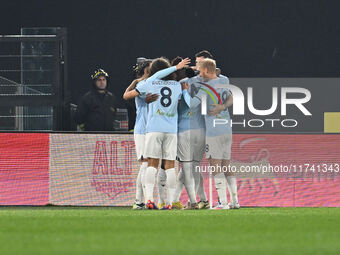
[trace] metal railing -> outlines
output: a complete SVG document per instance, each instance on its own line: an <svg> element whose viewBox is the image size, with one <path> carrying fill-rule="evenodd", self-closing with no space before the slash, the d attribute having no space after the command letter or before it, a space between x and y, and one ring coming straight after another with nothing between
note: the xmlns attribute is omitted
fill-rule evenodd
<svg viewBox="0 0 340 255"><path fill-rule="evenodd" d="M18 131L33 130L66 130L65 126L70 123L65 123L65 114L68 114L66 98L67 89L66 74L66 62L67 64L66 53L67 46L66 37L66 29L56 28L55 34L39 35L0 35L0 130L14 130Z"/></svg>

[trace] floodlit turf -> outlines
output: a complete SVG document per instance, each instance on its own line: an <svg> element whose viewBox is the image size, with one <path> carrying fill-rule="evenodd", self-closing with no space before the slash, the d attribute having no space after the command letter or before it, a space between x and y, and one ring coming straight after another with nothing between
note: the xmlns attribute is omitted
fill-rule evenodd
<svg viewBox="0 0 340 255"><path fill-rule="evenodd" d="M56 254L61 255L70 254L214 254L230 253L231 254L340 254L340 208L244 208L239 210L219 211L206 210L194 211L134 211L123 208L102 208L28 207L0 207L0 254Z"/></svg>

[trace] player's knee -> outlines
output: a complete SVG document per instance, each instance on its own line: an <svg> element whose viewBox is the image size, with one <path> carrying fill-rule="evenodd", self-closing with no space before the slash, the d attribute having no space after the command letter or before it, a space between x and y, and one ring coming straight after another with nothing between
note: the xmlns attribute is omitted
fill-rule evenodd
<svg viewBox="0 0 340 255"><path fill-rule="evenodd" d="M148 166L155 167L153 168L158 168L159 163L159 159L148 158Z"/></svg>
<svg viewBox="0 0 340 255"><path fill-rule="evenodd" d="M174 168L175 164L175 161L171 160L164 160L164 168L162 168L166 170L169 169Z"/></svg>

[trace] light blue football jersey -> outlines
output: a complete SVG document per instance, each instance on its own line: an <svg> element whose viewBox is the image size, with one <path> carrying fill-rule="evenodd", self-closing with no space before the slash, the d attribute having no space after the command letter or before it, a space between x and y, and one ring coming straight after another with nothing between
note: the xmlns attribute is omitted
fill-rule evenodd
<svg viewBox="0 0 340 255"><path fill-rule="evenodd" d="M142 96L147 93L158 94L159 98L153 102L148 105L148 114L146 128L147 133L151 132L155 132L172 133L176 134L178 129L178 102L183 94L184 98L188 105L190 105L190 96L187 90L182 91L181 84L176 81L165 81L157 79L153 81L147 81L136 88L136 89L140 94Z"/></svg>
<svg viewBox="0 0 340 255"><path fill-rule="evenodd" d="M200 104L202 100L203 94L207 99L207 113L208 114L204 115L205 120L206 132L206 136L217 136L225 134L232 133L231 122L230 115L228 109L223 110L222 112L217 115L213 116L209 115L209 110L213 108L215 104L220 102L217 96L218 95L224 105L231 93L229 89L227 88L229 84L229 79L221 74L220 76L214 79L204 82L199 83L202 85L199 89L199 91L194 97L191 103L192 107L199 105L202 107ZM217 85L223 85L227 87L221 88L217 88Z"/></svg>
<svg viewBox="0 0 340 255"><path fill-rule="evenodd" d="M134 134L145 134L146 132L147 114L148 110L148 106L146 102L145 101L145 96L139 96L135 98L136 112L136 119L134 129ZM145 83L145 79L144 81L140 81L137 85L137 86L141 83Z"/></svg>
<svg viewBox="0 0 340 255"><path fill-rule="evenodd" d="M148 106L146 102L145 101L145 95L141 95L135 98L136 112L136 120L134 128L134 134L145 134L146 132L147 114L148 110ZM167 76L168 75L173 72L177 70L175 66L174 67L170 67L159 71L152 76L147 79L148 81L152 81L156 79L160 79ZM146 82L146 80L145 80L138 82L137 86Z"/></svg>

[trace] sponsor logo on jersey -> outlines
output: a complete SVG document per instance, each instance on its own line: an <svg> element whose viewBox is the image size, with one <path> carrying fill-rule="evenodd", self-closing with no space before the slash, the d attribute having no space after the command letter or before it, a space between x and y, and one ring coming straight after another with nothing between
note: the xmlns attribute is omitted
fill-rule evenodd
<svg viewBox="0 0 340 255"><path fill-rule="evenodd" d="M170 113L162 112L159 108L156 112L157 115L169 117L173 117L176 115L174 113Z"/></svg>

